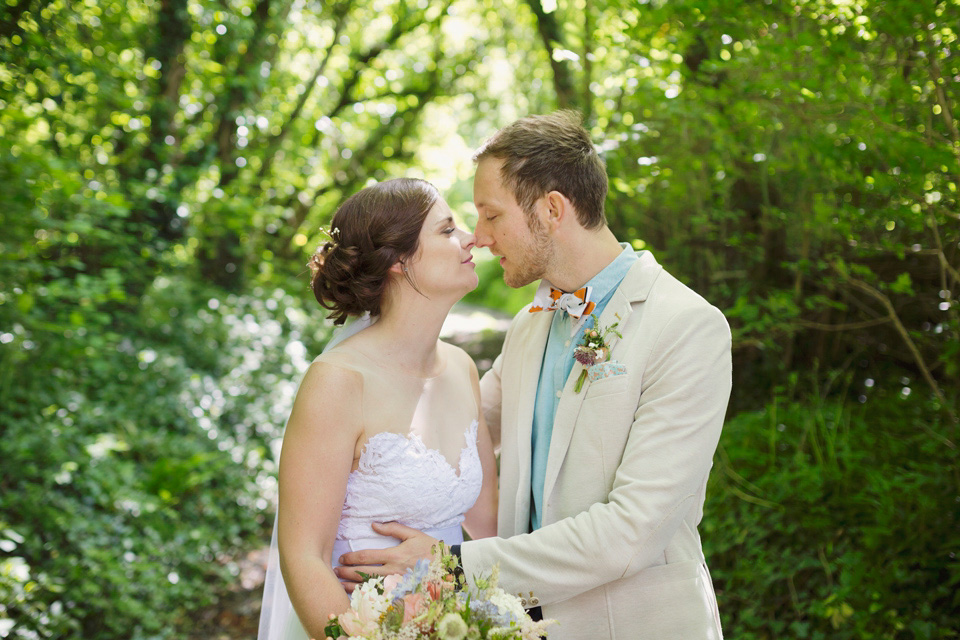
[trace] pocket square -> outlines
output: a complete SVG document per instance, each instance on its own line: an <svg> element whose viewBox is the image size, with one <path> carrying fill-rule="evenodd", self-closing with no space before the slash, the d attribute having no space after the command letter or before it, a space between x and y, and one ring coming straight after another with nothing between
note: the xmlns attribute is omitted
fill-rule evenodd
<svg viewBox="0 0 960 640"><path fill-rule="evenodd" d="M590 381L593 382L612 377L627 374L627 369L625 365L616 361L608 361L596 364L588 368L588 376Z"/></svg>

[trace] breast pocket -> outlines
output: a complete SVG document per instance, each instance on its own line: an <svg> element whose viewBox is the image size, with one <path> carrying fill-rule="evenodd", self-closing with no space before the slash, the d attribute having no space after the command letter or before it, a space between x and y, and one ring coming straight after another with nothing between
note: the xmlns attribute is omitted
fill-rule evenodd
<svg viewBox="0 0 960 640"><path fill-rule="evenodd" d="M591 399L608 396L613 394L622 393L626 391L628 387L628 376L625 374L602 379L594 382L588 382L585 391L586 394L585 403Z"/></svg>

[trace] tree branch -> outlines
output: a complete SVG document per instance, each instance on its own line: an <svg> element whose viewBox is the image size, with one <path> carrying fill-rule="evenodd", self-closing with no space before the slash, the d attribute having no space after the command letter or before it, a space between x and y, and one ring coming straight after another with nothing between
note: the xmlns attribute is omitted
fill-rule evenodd
<svg viewBox="0 0 960 640"><path fill-rule="evenodd" d="M409 14L405 13L395 20L390 30L383 40L372 46L367 50L353 55L350 67L353 72L345 79L340 91L338 102L325 115L329 118L334 118L346 107L354 102L353 91L359 81L363 71L384 52L390 48L404 35L419 23L415 20L409 20ZM322 139L322 133L318 130L314 130L311 140L304 145L308 147L317 147Z"/></svg>
<svg viewBox="0 0 960 640"><path fill-rule="evenodd" d="M960 155L960 133L953 117L950 107L950 103L947 98L944 91L944 80L937 59L937 50L928 51L927 56L929 63L931 79L934 85L938 103L941 108L941 113L954 143L954 153ZM932 32L934 24L930 23L928 29Z"/></svg>
<svg viewBox="0 0 960 640"><path fill-rule="evenodd" d="M346 23L346 18L349 12L350 2L340 2L334 8L335 21L333 37L321 61L291 113L282 126L278 134L270 138L265 146L267 150L264 155L264 160L257 177L261 179L269 172L280 146L300 116L320 77L324 74L340 35Z"/></svg>
<svg viewBox="0 0 960 640"><path fill-rule="evenodd" d="M922 355L896 312L889 297L879 290L865 282L853 278L844 270L833 264L833 268L851 287L867 295L880 303L885 309L891 321L910 352L923 377L939 401L943 410L947 413L956 429L960 429L957 417L932 375ZM951 442L951 448L956 447Z"/></svg>
<svg viewBox="0 0 960 640"><path fill-rule="evenodd" d="M799 319L796 320L792 323L800 327L824 331L844 331L857 330L888 323L892 320L888 317L885 317L876 319L859 322L835 324L823 323Z"/></svg>

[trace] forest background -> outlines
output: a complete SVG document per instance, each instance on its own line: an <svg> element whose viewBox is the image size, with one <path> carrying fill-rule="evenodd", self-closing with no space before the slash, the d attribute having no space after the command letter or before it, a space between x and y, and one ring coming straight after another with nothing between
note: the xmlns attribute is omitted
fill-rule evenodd
<svg viewBox="0 0 960 640"><path fill-rule="evenodd" d="M701 531L728 638L960 638L960 483L958 405L960 390L959 42L960 4L955 0L690 0L625 2L586 0L4 0L0 16L0 638L186 638L200 613L235 588L242 555L262 546L272 521L276 446L300 376L331 330L308 292L306 262L340 200L372 181L406 175L434 181L468 226L473 224L471 151L496 129L526 114L578 108L608 165L610 225L723 310L734 331L735 386L713 471ZM513 314L531 293L506 289L495 262L478 250L481 285L466 302Z"/></svg>

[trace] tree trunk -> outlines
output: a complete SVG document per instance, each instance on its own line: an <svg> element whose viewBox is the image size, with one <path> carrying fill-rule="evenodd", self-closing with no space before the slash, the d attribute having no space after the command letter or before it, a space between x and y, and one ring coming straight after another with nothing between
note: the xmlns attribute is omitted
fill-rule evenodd
<svg viewBox="0 0 960 640"><path fill-rule="evenodd" d="M538 31L542 39L553 74L555 91L559 108L564 109L575 109L579 106L577 102L575 84L569 61L564 59L556 60L555 51L559 48L564 49L562 31L554 12L548 13L544 11L540 0L526 0L536 18Z"/></svg>

